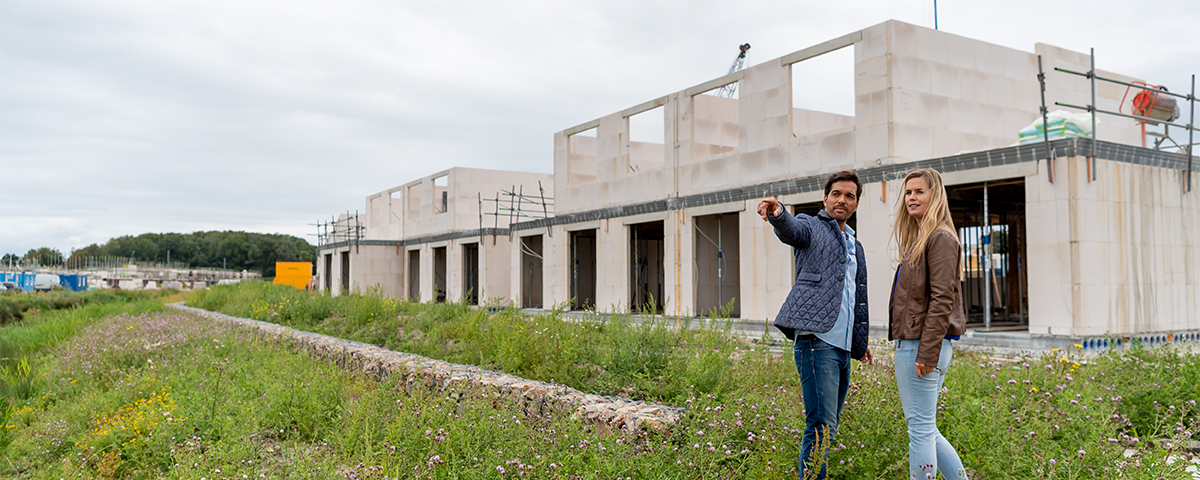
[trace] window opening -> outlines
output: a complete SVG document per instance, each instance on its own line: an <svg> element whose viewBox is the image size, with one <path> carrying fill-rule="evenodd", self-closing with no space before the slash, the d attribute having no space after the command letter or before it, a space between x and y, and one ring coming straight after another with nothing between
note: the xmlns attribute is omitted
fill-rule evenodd
<svg viewBox="0 0 1200 480"><path fill-rule="evenodd" d="M568 163L567 168L568 186L586 183L597 179L597 127L568 136Z"/></svg>
<svg viewBox="0 0 1200 480"><path fill-rule="evenodd" d="M793 137L802 137L841 129L854 127L856 105L854 47L848 46L843 48L795 63L791 64L791 71L793 130Z"/></svg>
<svg viewBox="0 0 1200 480"><path fill-rule="evenodd" d="M692 97L693 123L693 134L692 159L699 159L735 151L738 149L740 133L739 118L739 104L737 99L724 98L711 94L717 90L712 90Z"/></svg>
<svg viewBox="0 0 1200 480"><path fill-rule="evenodd" d="M664 145L665 131L665 108L660 106L628 117L629 140L627 147L629 158L627 169L631 173L662 168L665 160L665 149Z"/></svg>
<svg viewBox="0 0 1200 480"><path fill-rule="evenodd" d="M407 207L406 211L408 220L414 220L420 218L421 201L420 192L421 184L418 184L407 187Z"/></svg>
<svg viewBox="0 0 1200 480"><path fill-rule="evenodd" d="M449 192L448 183L448 175L443 175L438 177L434 178L433 185L433 193L434 203L433 214L439 214L448 212L448 196Z"/></svg>

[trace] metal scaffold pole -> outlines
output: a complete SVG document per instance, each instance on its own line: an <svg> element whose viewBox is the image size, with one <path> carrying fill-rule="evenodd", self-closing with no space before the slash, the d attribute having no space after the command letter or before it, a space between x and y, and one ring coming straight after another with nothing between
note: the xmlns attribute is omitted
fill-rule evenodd
<svg viewBox="0 0 1200 480"><path fill-rule="evenodd" d="M1194 119L1195 101L1195 75L1193 74L1191 78L1191 93L1189 96L1190 101L1188 131L1188 137L1186 153L1187 153L1187 168L1186 191L1191 192L1192 186L1193 158L1194 141L1193 137L1193 133L1195 129Z"/></svg>
<svg viewBox="0 0 1200 480"><path fill-rule="evenodd" d="M1094 48L1090 48L1090 55L1091 69L1089 72L1091 91L1091 103L1092 145L1091 153L1088 158L1088 174L1087 178L1089 182L1095 180L1095 154L1098 147L1097 141L1096 120L1096 111L1097 107L1096 98L1096 77Z"/></svg>
<svg viewBox="0 0 1200 480"><path fill-rule="evenodd" d="M1043 130L1044 144L1046 148L1047 174L1050 183L1054 183L1055 179L1053 160L1054 156L1051 152L1048 136L1048 120L1047 118L1048 110L1046 106L1045 95L1046 87L1045 74L1042 67L1042 57L1038 54L1038 77L1040 86L1041 98L1041 105L1040 110L1043 122Z"/></svg>
<svg viewBox="0 0 1200 480"><path fill-rule="evenodd" d="M982 274L984 282L983 298L984 302L984 316L985 330L990 330L992 318L991 297L991 234L990 219L988 209L988 187L986 181L983 186L983 214L984 236L981 248L981 254L983 258L983 270Z"/></svg>

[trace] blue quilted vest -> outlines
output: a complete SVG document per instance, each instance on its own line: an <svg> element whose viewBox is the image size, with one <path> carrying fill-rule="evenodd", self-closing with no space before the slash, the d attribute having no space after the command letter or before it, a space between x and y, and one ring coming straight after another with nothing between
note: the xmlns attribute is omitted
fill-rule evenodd
<svg viewBox="0 0 1200 480"><path fill-rule="evenodd" d="M840 310L846 270L844 241L838 223L823 210L815 217L802 214L794 218L785 208L779 217L768 216L779 240L795 249L796 279L774 322L775 326L788 335L797 330L823 333L832 329ZM859 359L866 352L868 331L867 270L863 246L856 240L857 278L848 280L857 282L853 324L852 358Z"/></svg>

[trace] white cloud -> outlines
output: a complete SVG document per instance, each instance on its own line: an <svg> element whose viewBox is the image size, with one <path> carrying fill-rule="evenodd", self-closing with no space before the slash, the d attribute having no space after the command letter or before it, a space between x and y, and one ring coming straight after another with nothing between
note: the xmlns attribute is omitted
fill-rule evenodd
<svg viewBox="0 0 1200 480"><path fill-rule="evenodd" d="M742 42L752 43L749 66L891 18L932 27L931 1L846 2L433 2L193 1L189 2L10 0L0 6L0 252L18 252L45 245L65 251L116 236L154 232L232 229L304 235L315 230L306 224L363 206L364 196L454 165L550 172L552 132L722 75ZM1155 10L1180 20L1175 28L1133 20L1131 3L938 2L942 30L1028 51L1040 41L1079 51L1096 46L1099 68L1135 75L1182 89L1200 66L1200 50L1192 32L1200 16L1200 4L1187 0L1155 3Z"/></svg>

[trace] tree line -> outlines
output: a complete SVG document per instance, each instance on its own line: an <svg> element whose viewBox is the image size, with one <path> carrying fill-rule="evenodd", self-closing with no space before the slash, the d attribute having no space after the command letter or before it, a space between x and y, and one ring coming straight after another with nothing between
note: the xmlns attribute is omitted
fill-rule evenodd
<svg viewBox="0 0 1200 480"><path fill-rule="evenodd" d="M265 277L273 277L275 273L275 262L314 262L317 248L301 238L282 234L266 234L235 231L208 231L210 232L146 234L113 238L103 244L93 244L71 252L66 257L57 250L45 247L30 250L24 256L5 254L0 262L5 266L21 263L48 266L82 264L81 260L87 257L111 257L128 258L130 263L145 262L162 262L183 263L195 268L224 268L259 272Z"/></svg>

